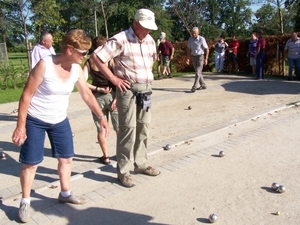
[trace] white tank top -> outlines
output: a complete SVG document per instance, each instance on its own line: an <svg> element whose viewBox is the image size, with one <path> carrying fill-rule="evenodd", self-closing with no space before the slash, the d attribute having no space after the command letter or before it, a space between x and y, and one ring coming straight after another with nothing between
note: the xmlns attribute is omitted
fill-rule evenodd
<svg viewBox="0 0 300 225"><path fill-rule="evenodd" d="M71 70L71 75L69 80L64 83L58 79L54 71L54 65L52 60L52 56L48 56L43 59L46 63L46 69L42 83L39 85L32 98L29 106L28 113L31 116L38 119L51 124L56 124L64 120L67 116L67 109L70 95L73 89L75 84L79 78L79 74L80 64L73 64Z"/></svg>

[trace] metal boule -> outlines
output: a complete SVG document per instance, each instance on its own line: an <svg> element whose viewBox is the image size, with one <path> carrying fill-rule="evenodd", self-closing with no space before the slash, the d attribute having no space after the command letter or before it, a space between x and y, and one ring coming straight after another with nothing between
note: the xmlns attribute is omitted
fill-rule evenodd
<svg viewBox="0 0 300 225"><path fill-rule="evenodd" d="M219 154L220 157L224 157L225 156L225 152L224 151L220 151Z"/></svg>
<svg viewBox="0 0 300 225"><path fill-rule="evenodd" d="M163 148L166 150L170 150L171 149L171 145L169 144L168 144Z"/></svg>
<svg viewBox="0 0 300 225"><path fill-rule="evenodd" d="M217 216L217 215L213 213L209 215L209 221L212 223L216 222L218 217Z"/></svg>
<svg viewBox="0 0 300 225"><path fill-rule="evenodd" d="M280 184L277 190L279 193L284 193L286 190L285 186L281 185Z"/></svg>
<svg viewBox="0 0 300 225"><path fill-rule="evenodd" d="M274 182L273 184L272 182L272 186L271 184L272 189L277 190L280 185L278 183Z"/></svg>

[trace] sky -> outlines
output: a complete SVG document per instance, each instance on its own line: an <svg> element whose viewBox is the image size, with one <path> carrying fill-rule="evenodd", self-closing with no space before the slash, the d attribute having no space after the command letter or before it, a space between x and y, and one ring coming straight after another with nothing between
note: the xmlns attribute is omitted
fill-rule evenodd
<svg viewBox="0 0 300 225"><path fill-rule="evenodd" d="M257 10L263 5L261 4L252 4L251 8L253 12L257 12L255 11Z"/></svg>

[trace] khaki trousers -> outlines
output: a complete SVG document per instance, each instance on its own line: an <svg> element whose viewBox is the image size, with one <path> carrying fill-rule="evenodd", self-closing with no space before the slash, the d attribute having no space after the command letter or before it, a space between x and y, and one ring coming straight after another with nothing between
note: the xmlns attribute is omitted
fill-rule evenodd
<svg viewBox="0 0 300 225"><path fill-rule="evenodd" d="M119 124L119 133L117 137L117 172L119 177L121 178L126 175L129 175L130 169L132 168L132 164L131 159L133 159L135 167L141 169L146 169L148 165L147 164L147 141L149 130L149 125L151 121L151 108L146 112L136 105L136 98L135 94L139 91L151 90L151 84L142 84L134 83L131 85L131 89L125 92L120 92L120 90L117 90L117 104Z"/></svg>

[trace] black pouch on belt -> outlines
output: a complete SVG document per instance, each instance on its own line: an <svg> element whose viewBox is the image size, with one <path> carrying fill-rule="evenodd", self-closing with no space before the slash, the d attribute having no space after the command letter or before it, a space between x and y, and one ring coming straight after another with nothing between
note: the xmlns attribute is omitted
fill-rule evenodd
<svg viewBox="0 0 300 225"><path fill-rule="evenodd" d="M152 91L148 90L144 91L137 92L136 97L136 104L140 107L147 112L151 107L151 97Z"/></svg>

